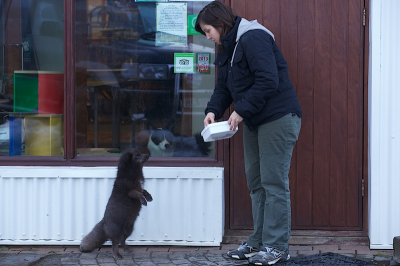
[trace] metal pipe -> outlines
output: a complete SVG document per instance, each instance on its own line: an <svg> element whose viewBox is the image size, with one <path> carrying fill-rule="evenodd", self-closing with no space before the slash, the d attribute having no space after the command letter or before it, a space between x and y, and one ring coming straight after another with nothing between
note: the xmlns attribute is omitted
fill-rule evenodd
<svg viewBox="0 0 400 266"><path fill-rule="evenodd" d="M2 68L4 72L5 70L5 45L3 45L2 48Z"/></svg>
<svg viewBox="0 0 400 266"><path fill-rule="evenodd" d="M23 62L24 58L23 54L24 52L23 48L23 44L19 43L15 44L11 44L12 47L21 47L21 70L23 70Z"/></svg>
<svg viewBox="0 0 400 266"><path fill-rule="evenodd" d="M22 44L21 49L21 70L24 70L24 48Z"/></svg>

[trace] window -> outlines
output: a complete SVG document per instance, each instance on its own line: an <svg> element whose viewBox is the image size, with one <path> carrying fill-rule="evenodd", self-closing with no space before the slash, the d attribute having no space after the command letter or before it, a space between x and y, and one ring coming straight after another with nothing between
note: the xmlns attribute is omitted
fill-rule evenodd
<svg viewBox="0 0 400 266"><path fill-rule="evenodd" d="M138 1L77 0L73 3L48 0L10 0L0 2L0 40L3 50L0 59L2 66L0 101L0 156L9 160L52 160L61 161L110 160L129 147L137 148L155 158L215 158L215 142L205 143L200 135L203 128L204 109L213 91L215 80L215 49L214 44L204 37L193 32L192 25L196 15L210 1ZM68 17L64 20L64 7L74 10L74 22ZM68 25L73 25L71 40L63 36L70 36L64 32ZM73 71L63 71L69 61L73 62Z"/></svg>
<svg viewBox="0 0 400 266"><path fill-rule="evenodd" d="M0 1L0 12L1 18L0 22L1 34L0 39L2 50L1 61L0 124L0 156L63 156L64 82L64 38L63 1L39 0L30 0L28 1Z"/></svg>

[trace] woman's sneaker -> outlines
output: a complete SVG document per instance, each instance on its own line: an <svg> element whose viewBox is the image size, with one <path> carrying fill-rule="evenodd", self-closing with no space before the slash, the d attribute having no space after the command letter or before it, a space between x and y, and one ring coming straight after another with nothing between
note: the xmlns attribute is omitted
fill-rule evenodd
<svg viewBox="0 0 400 266"><path fill-rule="evenodd" d="M249 246L246 242L242 242L242 243L236 250L228 251L226 255L232 258L242 260L247 259L259 253L259 249Z"/></svg>
<svg viewBox="0 0 400 266"><path fill-rule="evenodd" d="M249 259L249 263L255 265L261 265L263 266L268 265L272 265L281 260L282 262L289 260L290 257L288 249L287 249L283 251L278 250L272 247L261 247L260 250L257 255L254 256Z"/></svg>

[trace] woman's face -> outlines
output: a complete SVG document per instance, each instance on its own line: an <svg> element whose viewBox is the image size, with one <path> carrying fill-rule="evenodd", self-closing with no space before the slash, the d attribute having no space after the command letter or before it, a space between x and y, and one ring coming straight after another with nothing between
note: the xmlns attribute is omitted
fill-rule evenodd
<svg viewBox="0 0 400 266"><path fill-rule="evenodd" d="M207 39L211 39L214 42L219 45L221 45L220 38L221 37L219 31L211 25L205 24L202 22L199 23L201 28L206 35Z"/></svg>

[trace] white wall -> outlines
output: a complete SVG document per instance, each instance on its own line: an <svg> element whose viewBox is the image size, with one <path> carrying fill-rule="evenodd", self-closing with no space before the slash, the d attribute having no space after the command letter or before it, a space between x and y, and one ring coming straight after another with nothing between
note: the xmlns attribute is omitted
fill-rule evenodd
<svg viewBox="0 0 400 266"><path fill-rule="evenodd" d="M0 245L79 245L81 240L103 216L108 199L111 192L116 172L116 167L0 167ZM133 233L127 240L127 245L168 245L219 246L222 241L224 230L224 213L223 168L163 167L144 167L145 187L153 196L153 201L143 208L135 224Z"/></svg>
<svg viewBox="0 0 400 266"><path fill-rule="evenodd" d="M369 156L368 160L369 168L369 227L370 249L393 249L393 237L400 235L400 118L399 114L400 96L400 0L370 0L370 25L369 58L368 109Z"/></svg>

